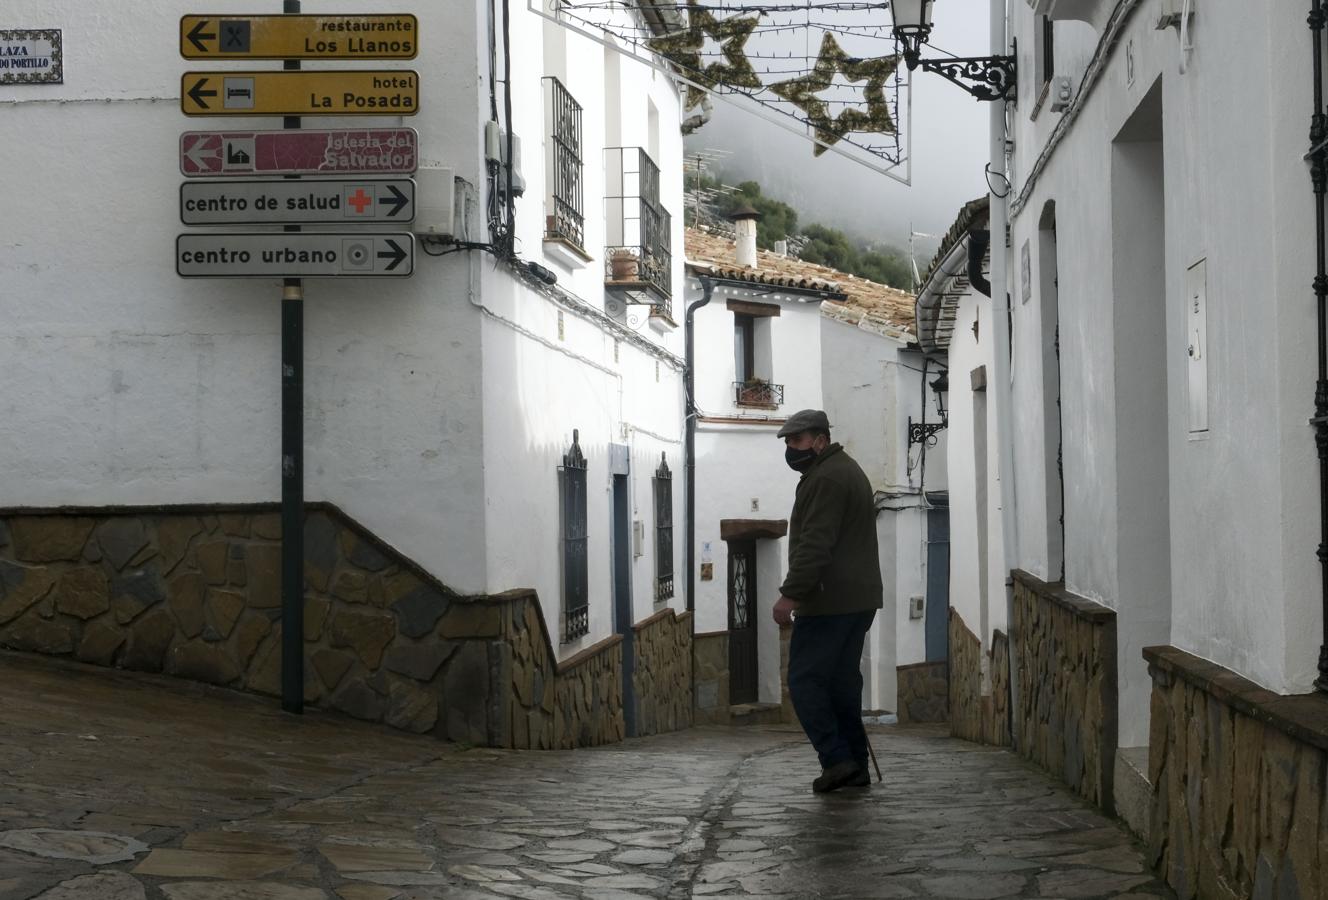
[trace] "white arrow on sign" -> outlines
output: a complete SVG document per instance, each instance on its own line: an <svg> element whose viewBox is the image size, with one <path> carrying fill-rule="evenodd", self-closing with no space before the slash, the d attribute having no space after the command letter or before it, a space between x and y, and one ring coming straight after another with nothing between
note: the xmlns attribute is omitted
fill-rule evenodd
<svg viewBox="0 0 1328 900"><path fill-rule="evenodd" d="M411 233L303 232L183 234L177 237L177 273L182 277L406 277L413 273L414 241Z"/></svg>
<svg viewBox="0 0 1328 900"><path fill-rule="evenodd" d="M182 147L183 159L188 161L193 166L195 171L202 173L219 171L221 167L221 142L219 138L203 135L185 135L182 139Z"/></svg>

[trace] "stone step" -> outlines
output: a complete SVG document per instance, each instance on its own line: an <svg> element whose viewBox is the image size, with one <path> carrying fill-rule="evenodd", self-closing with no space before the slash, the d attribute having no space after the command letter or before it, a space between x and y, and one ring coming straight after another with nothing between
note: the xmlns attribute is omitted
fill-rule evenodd
<svg viewBox="0 0 1328 900"><path fill-rule="evenodd" d="M740 726L751 725L772 725L781 723L781 706L777 704L771 704L751 703L734 705L729 708L730 717L730 725Z"/></svg>

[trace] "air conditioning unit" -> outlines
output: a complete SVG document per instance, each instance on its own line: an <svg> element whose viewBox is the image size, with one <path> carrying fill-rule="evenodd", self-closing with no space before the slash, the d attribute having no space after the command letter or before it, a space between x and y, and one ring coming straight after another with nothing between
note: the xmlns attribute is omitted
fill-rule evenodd
<svg viewBox="0 0 1328 900"><path fill-rule="evenodd" d="M1072 79L1068 76L1055 76L1052 81L1049 100L1051 112L1061 112L1068 108L1074 96Z"/></svg>
<svg viewBox="0 0 1328 900"><path fill-rule="evenodd" d="M416 234L448 239L464 237L464 212L458 212L458 196L454 171L450 168L420 168L415 174L418 196L416 216L412 229Z"/></svg>

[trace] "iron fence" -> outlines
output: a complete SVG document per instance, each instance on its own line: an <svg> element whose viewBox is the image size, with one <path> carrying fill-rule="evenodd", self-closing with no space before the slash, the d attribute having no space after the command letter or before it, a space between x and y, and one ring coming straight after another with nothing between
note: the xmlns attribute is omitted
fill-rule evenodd
<svg viewBox="0 0 1328 900"><path fill-rule="evenodd" d="M781 406L784 401L784 385L760 381L739 381L733 383L736 404L740 406L752 406L774 408Z"/></svg>

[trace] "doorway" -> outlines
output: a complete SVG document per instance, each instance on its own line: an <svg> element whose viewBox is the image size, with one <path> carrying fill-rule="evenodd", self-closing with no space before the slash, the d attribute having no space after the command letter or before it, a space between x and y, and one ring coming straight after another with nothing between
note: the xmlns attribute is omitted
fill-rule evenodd
<svg viewBox="0 0 1328 900"><path fill-rule="evenodd" d="M950 557L948 493L928 493L926 561L926 583L924 628L925 644L925 658L927 662L938 662L948 659L949 561Z"/></svg>
<svg viewBox="0 0 1328 900"><path fill-rule="evenodd" d="M1148 743L1152 681L1141 655L1142 647L1170 643L1171 587L1168 376L1167 371L1166 268L1167 264L1162 85L1159 78L1118 133L1112 144L1112 296L1115 397L1114 409L1117 554L1117 636L1119 699L1119 747L1141 747Z"/></svg>
<svg viewBox="0 0 1328 900"><path fill-rule="evenodd" d="M638 735L634 680L635 658L631 587L631 535L629 481L628 476L615 474L613 478L612 503L612 570L614 630L622 639L622 698L626 736L631 737Z"/></svg>
<svg viewBox="0 0 1328 900"><path fill-rule="evenodd" d="M730 704L756 703L758 699L758 656L757 633L753 615L756 572L756 546L754 540L730 540L728 544L728 618L729 640Z"/></svg>

